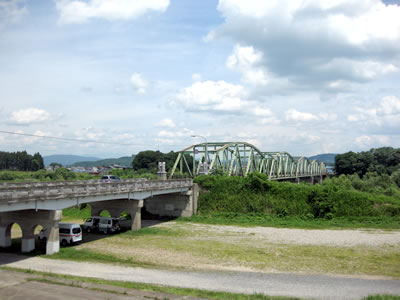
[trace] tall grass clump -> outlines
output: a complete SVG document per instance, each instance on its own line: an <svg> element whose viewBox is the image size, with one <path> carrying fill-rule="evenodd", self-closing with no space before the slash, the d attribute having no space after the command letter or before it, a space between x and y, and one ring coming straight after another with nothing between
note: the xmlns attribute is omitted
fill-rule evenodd
<svg viewBox="0 0 400 300"><path fill-rule="evenodd" d="M307 218L323 218L328 219L352 216L365 216L374 217L379 216L400 217L400 200L393 197L362 192L352 189L345 189L332 183L320 185L298 184L283 182L269 181L265 174L253 173L245 177L227 176L200 176L195 179L202 189L199 200L199 212L204 213L227 213L250 214L261 214L282 217L289 216Z"/></svg>

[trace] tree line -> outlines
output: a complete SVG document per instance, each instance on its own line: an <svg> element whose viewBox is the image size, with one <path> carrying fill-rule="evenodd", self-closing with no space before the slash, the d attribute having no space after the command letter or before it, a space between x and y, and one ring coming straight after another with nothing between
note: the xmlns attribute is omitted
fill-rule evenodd
<svg viewBox="0 0 400 300"><path fill-rule="evenodd" d="M337 175L346 174L344 175L357 174L361 178L368 173L375 172L379 175L383 175L385 174L390 175L400 169L400 148L396 149L391 147L381 147L383 148L370 149L372 150L357 153L353 152L349 152L337 155L335 159L335 167Z"/></svg>
<svg viewBox="0 0 400 300"><path fill-rule="evenodd" d="M33 155L28 154L26 151L16 152L6 152L0 151L0 169L16 170L25 171L36 171L44 168L44 164L43 157L38 152Z"/></svg>

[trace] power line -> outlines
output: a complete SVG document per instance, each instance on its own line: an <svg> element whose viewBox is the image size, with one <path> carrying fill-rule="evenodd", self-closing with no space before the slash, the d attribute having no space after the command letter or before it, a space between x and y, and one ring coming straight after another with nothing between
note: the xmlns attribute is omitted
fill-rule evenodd
<svg viewBox="0 0 400 300"><path fill-rule="evenodd" d="M21 133L16 132L4 131L0 130L0 133L4 133L9 134L23 136L35 137L48 139L59 140L69 141L76 142L88 143L105 144L113 145L130 146L152 146L154 145L145 144L121 143L102 141L97 141L81 139L66 138L60 137L47 136L31 134ZM164 145L167 146L185 146L183 145Z"/></svg>

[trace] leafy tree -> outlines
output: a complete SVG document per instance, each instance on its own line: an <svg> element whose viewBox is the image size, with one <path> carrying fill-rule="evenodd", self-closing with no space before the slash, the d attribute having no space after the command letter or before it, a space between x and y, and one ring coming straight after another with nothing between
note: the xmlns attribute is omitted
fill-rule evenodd
<svg viewBox="0 0 400 300"><path fill-rule="evenodd" d="M379 175L386 174L391 175L392 173L400 168L400 149L395 149L391 147L381 147L383 148L372 149L368 151L359 153L349 152L337 155L335 161L335 166L337 174L353 174L357 173L361 179L367 172L375 172Z"/></svg>
<svg viewBox="0 0 400 300"><path fill-rule="evenodd" d="M391 176L393 182L400 188L400 169L399 169L395 171L394 171Z"/></svg>
<svg viewBox="0 0 400 300"><path fill-rule="evenodd" d="M38 152L33 155L33 160L36 160L38 164L38 169L36 170L43 169L44 169L44 162L43 158L39 152Z"/></svg>
<svg viewBox="0 0 400 300"><path fill-rule="evenodd" d="M51 162L49 166L53 168L53 169L62 167L62 164L54 162Z"/></svg>
<svg viewBox="0 0 400 300"><path fill-rule="evenodd" d="M41 155L37 153L33 156L28 154L25 150L21 152L11 152L13 153L5 152L0 152L0 169L20 170L23 171L35 171L44 168L43 159Z"/></svg>
<svg viewBox="0 0 400 300"><path fill-rule="evenodd" d="M133 169L142 173L145 172L150 172L154 173L157 172L158 166L158 162L166 162L166 169L167 171L171 170L178 156L177 152L170 151L169 153L163 153L159 151L154 151L149 150L143 151L138 153L135 157L132 163ZM189 162L192 160L188 160Z"/></svg>

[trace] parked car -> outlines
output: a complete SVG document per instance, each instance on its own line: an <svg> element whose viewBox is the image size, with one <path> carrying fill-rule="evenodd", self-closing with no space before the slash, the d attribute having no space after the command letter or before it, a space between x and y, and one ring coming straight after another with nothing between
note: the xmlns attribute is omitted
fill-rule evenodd
<svg viewBox="0 0 400 300"><path fill-rule="evenodd" d="M66 246L67 244L71 244L76 243L82 241L82 230L79 224L71 223L59 223L59 239L62 246ZM46 229L48 228L43 228L39 233L39 240L46 242L48 238L49 232L50 231Z"/></svg>
<svg viewBox="0 0 400 300"><path fill-rule="evenodd" d="M105 217L97 216L92 216L86 220L82 226L85 231L90 232L94 231L103 232L104 234L111 233L115 233L120 231L120 219L118 218Z"/></svg>
<svg viewBox="0 0 400 300"><path fill-rule="evenodd" d="M118 176L112 175L104 175L100 180L100 182L120 182L121 180Z"/></svg>

